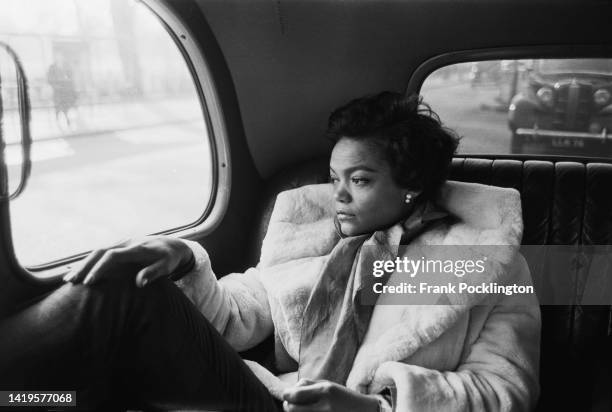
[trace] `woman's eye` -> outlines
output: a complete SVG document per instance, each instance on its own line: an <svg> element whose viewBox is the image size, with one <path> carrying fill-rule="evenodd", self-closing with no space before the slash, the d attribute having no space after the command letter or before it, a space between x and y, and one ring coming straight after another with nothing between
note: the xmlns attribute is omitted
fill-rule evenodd
<svg viewBox="0 0 612 412"><path fill-rule="evenodd" d="M364 185L368 183L369 183L370 180L366 178L358 177L354 177L350 179L354 184L359 185Z"/></svg>
<svg viewBox="0 0 612 412"><path fill-rule="evenodd" d="M335 183L336 183L340 180L338 178L334 176L330 176L330 182Z"/></svg>

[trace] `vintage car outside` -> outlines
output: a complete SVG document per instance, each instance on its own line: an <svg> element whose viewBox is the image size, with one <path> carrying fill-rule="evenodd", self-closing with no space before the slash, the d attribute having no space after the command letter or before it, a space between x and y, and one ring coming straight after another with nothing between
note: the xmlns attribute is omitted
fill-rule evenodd
<svg viewBox="0 0 612 412"><path fill-rule="evenodd" d="M513 98L509 107L509 125L512 132L511 153L574 155L604 157L612 155L612 59L548 59L534 61L521 92Z"/></svg>

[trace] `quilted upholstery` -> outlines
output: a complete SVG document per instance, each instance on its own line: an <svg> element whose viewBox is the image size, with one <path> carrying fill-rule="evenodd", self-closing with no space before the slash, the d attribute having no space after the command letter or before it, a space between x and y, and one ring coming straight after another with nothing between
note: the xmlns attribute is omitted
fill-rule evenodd
<svg viewBox="0 0 612 412"><path fill-rule="evenodd" d="M612 245L612 164L547 160L525 160L455 157L449 179L515 188L521 192L524 223L523 245ZM538 410L608 410L612 409L610 373L612 369L612 314L610 306L582 306L578 305L552 306L543 305L542 310L541 395ZM282 172L269 181L259 206L258 217L252 237L250 253L251 263L256 262L277 192L307 184L327 182L328 178L328 165L326 159L317 159ZM580 268L565 272L572 274L566 279L555 278L555 271L538 271L532 267L536 284L549 285L553 282L565 282L576 295L584 285L588 271Z"/></svg>
<svg viewBox="0 0 612 412"><path fill-rule="evenodd" d="M524 223L523 245L607 245L612 243L612 164L529 160L525 161L507 160L458 158L454 160L451 179L514 187L521 192ZM611 306L542 306L541 397L538 410L610 410L610 375L612 342L610 336ZM586 281L587 270L575 269L570 279L544 279L532 269L535 280L549 284L569 281L576 295ZM545 272L544 276L553 277L556 272Z"/></svg>

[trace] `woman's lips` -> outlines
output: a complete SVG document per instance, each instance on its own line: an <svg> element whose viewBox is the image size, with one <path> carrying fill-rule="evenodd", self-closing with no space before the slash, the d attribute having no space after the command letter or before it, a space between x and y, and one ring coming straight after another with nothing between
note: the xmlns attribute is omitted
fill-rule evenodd
<svg viewBox="0 0 612 412"><path fill-rule="evenodd" d="M338 220L350 220L355 218L355 215L348 213L339 211L338 210L337 215Z"/></svg>

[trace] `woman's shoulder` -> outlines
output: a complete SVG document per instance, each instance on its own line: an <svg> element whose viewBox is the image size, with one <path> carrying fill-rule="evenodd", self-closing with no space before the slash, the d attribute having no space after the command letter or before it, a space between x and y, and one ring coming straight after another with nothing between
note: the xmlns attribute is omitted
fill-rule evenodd
<svg viewBox="0 0 612 412"><path fill-rule="evenodd" d="M510 244L520 244L523 227L520 193L515 189L480 184L449 181L444 184L436 200L436 204L445 210L451 217L443 231L447 237L451 235L461 244Z"/></svg>
<svg viewBox="0 0 612 412"><path fill-rule="evenodd" d="M521 201L520 194L516 189L482 184L453 181L447 181L441 188L435 200L436 204L468 225L483 228L493 228L499 225L507 217L521 217Z"/></svg>

